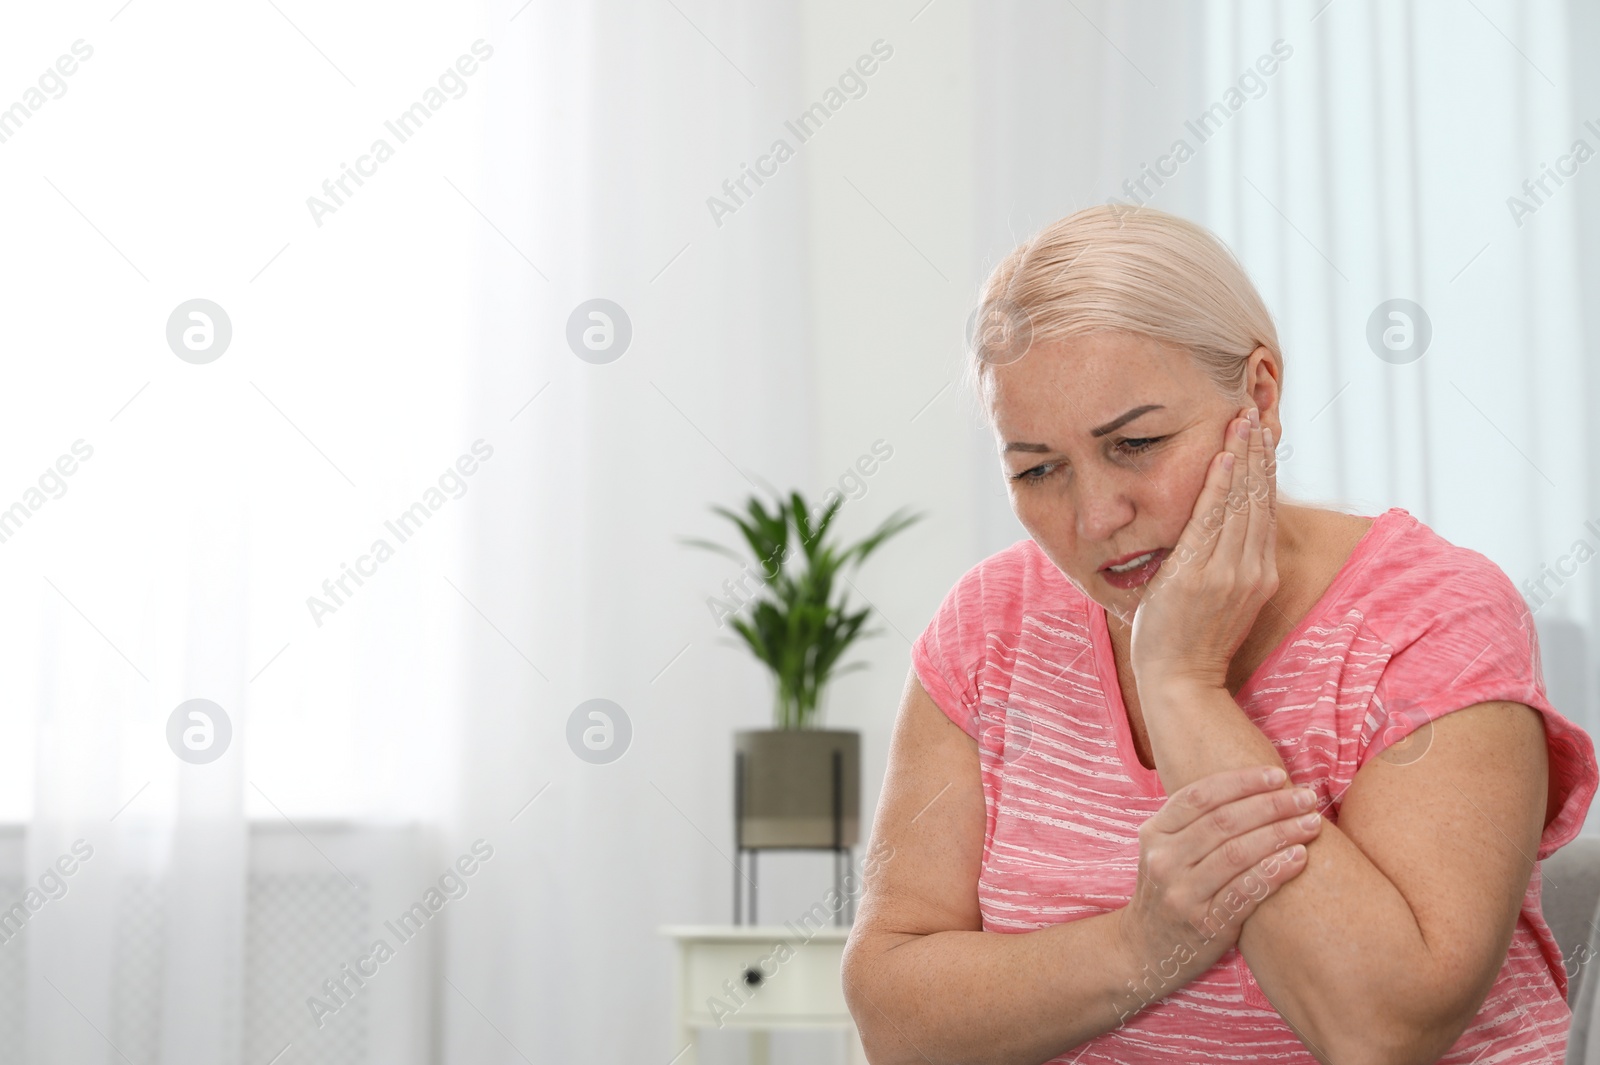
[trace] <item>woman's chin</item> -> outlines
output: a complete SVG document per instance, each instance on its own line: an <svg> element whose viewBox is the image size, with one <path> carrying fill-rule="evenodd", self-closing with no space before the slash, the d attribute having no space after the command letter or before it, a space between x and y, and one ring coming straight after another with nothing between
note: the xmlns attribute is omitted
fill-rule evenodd
<svg viewBox="0 0 1600 1065"><path fill-rule="evenodd" d="M1149 580L1133 588L1119 588L1105 581L1103 571L1096 571L1088 575L1087 580L1068 571L1057 562L1056 567L1073 587L1086 597L1097 603L1109 615L1127 624L1131 623L1134 614L1144 599L1145 592L1150 586Z"/></svg>
<svg viewBox="0 0 1600 1065"><path fill-rule="evenodd" d="M1103 585L1098 594L1091 596L1103 609L1109 617L1113 617L1125 625L1131 624L1135 614L1143 601L1143 588L1123 590Z"/></svg>

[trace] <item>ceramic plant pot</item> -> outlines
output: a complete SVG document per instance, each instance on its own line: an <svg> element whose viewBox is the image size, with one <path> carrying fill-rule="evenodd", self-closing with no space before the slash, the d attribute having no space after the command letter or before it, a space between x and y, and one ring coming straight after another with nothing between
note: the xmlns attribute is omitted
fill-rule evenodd
<svg viewBox="0 0 1600 1065"><path fill-rule="evenodd" d="M735 732L736 768L735 795L737 843L744 848L812 848L853 847L859 842L860 766L860 732L844 730L790 729ZM837 797L840 817L835 825L835 754L838 762Z"/></svg>

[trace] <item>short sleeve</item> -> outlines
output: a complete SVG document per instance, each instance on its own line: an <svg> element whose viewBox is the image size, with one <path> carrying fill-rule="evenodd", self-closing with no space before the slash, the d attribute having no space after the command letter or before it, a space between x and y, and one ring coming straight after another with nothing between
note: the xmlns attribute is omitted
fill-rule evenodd
<svg viewBox="0 0 1600 1065"><path fill-rule="evenodd" d="M988 661L991 642L1004 643L1004 634L1015 626L1022 594L1024 564L1019 550L1014 548L987 558L963 575L945 597L929 624L913 643L911 651L912 665L923 687L950 720L977 741L980 734L980 676Z"/></svg>
<svg viewBox="0 0 1600 1065"><path fill-rule="evenodd" d="M945 714L967 734L977 740L979 729L977 713L977 677L982 648L981 617L981 588L970 572L952 588L925 629L913 643L911 651L912 665L924 689Z"/></svg>
<svg viewBox="0 0 1600 1065"><path fill-rule="evenodd" d="M1549 703L1543 677L1536 626L1527 604L1503 571L1480 553L1455 548L1429 588L1394 609L1404 618L1383 631L1383 618L1370 619L1394 650L1377 683L1362 739L1358 768L1386 749L1395 748L1394 758L1415 758L1424 755L1427 741L1421 736L1409 747L1396 747L1424 725L1452 711L1488 701L1509 701L1527 705L1542 715L1547 739L1550 799L1556 813L1542 833L1537 858L1542 860L1578 835L1600 782L1592 738Z"/></svg>

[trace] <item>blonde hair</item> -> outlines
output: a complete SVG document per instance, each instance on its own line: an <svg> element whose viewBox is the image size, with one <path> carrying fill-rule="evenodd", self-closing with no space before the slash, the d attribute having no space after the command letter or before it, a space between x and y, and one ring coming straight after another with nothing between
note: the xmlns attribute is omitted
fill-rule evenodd
<svg viewBox="0 0 1600 1065"><path fill-rule="evenodd" d="M966 369L968 392L988 414L982 393L985 370L1024 357L1029 346L1101 331L1120 331L1142 335L1184 347L1224 396L1243 399L1247 359L1259 345L1269 349L1282 375L1283 362L1273 319L1246 272L1227 246L1205 227L1154 208L1109 204L1082 209L1053 223L1013 251L988 275L973 320Z"/></svg>

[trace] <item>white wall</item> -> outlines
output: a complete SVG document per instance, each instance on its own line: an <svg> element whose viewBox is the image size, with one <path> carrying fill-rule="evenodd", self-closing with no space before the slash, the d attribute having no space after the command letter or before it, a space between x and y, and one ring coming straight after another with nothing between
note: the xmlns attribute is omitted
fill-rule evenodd
<svg viewBox="0 0 1600 1065"><path fill-rule="evenodd" d="M826 723L863 732L863 837L882 785L893 721L910 664L910 647L951 585L979 557L982 517L973 505L972 487L979 470L970 442L971 420L958 392L962 336L978 277L973 248L973 6L961 0L937 0L918 13L920 2L886 8L820 0L807 6L803 83L819 95L880 38L894 51L867 80L869 90L837 114L804 148L809 187L816 456L811 482L819 495L880 440L894 451L866 481L867 491L844 505L836 522L846 540L855 540L903 505L928 516L887 543L861 569L851 600L878 608L868 624L883 634L860 642L853 656L871 667L840 678L825 699ZM763 916L789 916L809 906L832 873L826 854L763 857L763 881L774 885L763 903ZM776 887L780 870L793 871L784 887Z"/></svg>

